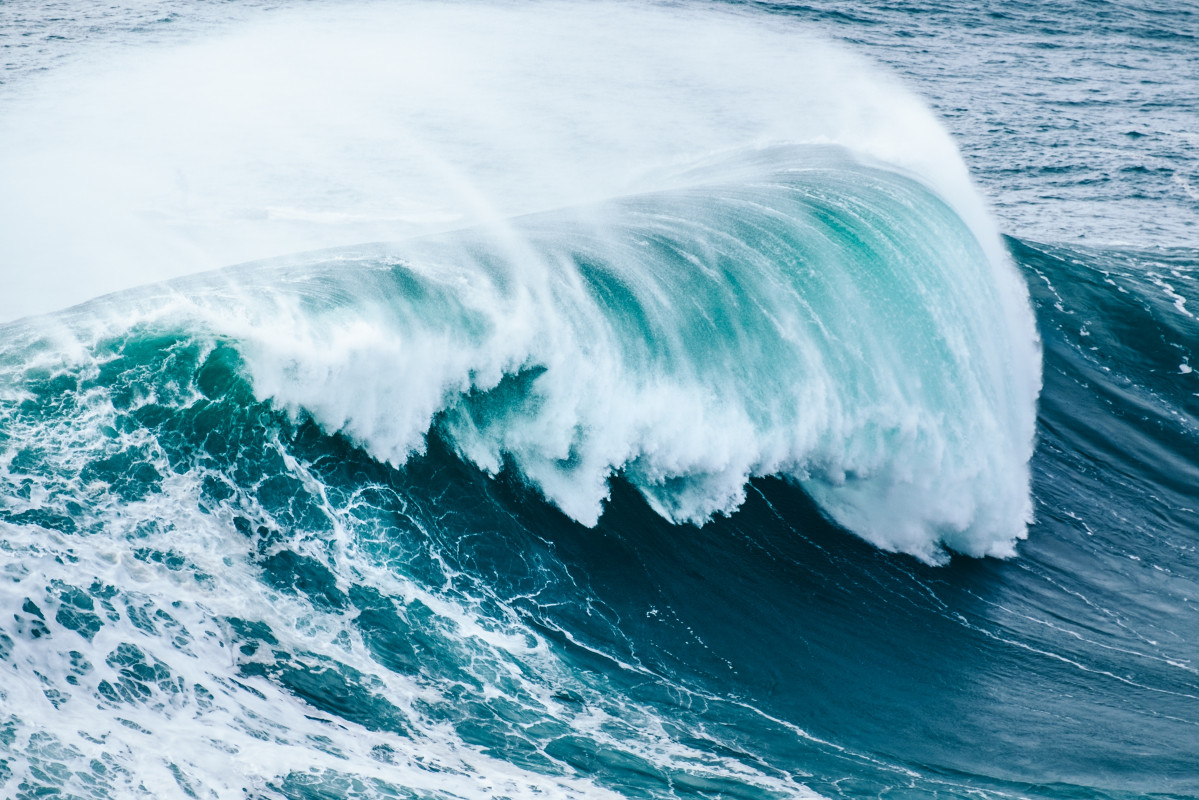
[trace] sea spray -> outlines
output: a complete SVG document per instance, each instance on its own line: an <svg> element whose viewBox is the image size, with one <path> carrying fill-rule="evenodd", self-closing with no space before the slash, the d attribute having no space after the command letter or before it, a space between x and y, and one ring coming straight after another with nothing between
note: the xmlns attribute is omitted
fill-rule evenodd
<svg viewBox="0 0 1199 800"><path fill-rule="evenodd" d="M83 50L76 64L48 72L0 98L0 217L0 260L15 265L0 301L0 319L42 312L133 285L290 252L379 241L497 221L519 214L660 189L664 176L715 152L771 142L836 143L918 175L958 209L992 259L1004 258L994 231L948 135L922 102L886 73L789 21L716 6L683 8L627 3L442 4L405 2L274 9L262 18L134 48Z"/></svg>
<svg viewBox="0 0 1199 800"><path fill-rule="evenodd" d="M832 146L777 146L740 151L684 170L671 189L402 243L329 251L189 278L124 301L154 316L187 317L237 344L257 397L347 436L382 461L401 468L436 430L465 458L492 476L508 467L574 519L593 526L601 515L611 476L623 474L666 519L697 524L738 509L751 477L779 475L801 484L831 519L879 546L939 562L946 547L971 555L1011 555L1029 520L1028 469L1039 362L1026 306L1015 303L1009 263L992 261L957 212L918 180Z"/></svg>

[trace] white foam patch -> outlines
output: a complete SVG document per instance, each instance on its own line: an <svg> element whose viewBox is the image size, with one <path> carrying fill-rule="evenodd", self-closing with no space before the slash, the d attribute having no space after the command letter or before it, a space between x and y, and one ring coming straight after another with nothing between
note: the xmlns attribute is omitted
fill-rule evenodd
<svg viewBox="0 0 1199 800"><path fill-rule="evenodd" d="M603 512L612 475L623 471L658 513L676 522L700 523L741 506L750 477L781 474L800 482L834 520L877 545L939 563L945 546L973 556L1012 556L1031 516L1027 482L1040 364L1028 308L1011 289L1010 265L988 263L959 221L932 204L915 214L919 193L892 198L861 179L884 231L914 237L885 260L837 249L798 279L767 250L710 224L761 226L768 219L702 208L683 218L662 198L649 214L656 233L684 250L666 255L637 250L638 217L613 212L605 229L554 216L546 237L533 219L496 233L398 247L393 253L291 268L297 293L331 291L349 300L317 311L310 300L286 297L272 282L278 273L242 273L229 279L261 284L242 321L216 312L212 324L242 342L257 394L296 413L311 413L326 430L343 432L397 467L422 448L436 418L461 454L492 475L508 463L572 518L593 526ZM571 255L577 241L628 294L622 307L605 307ZM373 285L382 264L421 287L405 291ZM788 200L787 188L770 195L764 178L754 186L757 212ZM509 397L498 384L524 371L524 386ZM803 221L777 222L779 235L802 234ZM622 327L635 302L646 329ZM507 248L505 240L530 235L524 248ZM469 397L495 391L480 409ZM738 265L726 283L718 265ZM796 249L824 241L817 234Z"/></svg>
<svg viewBox="0 0 1199 800"><path fill-rule="evenodd" d="M5 756L0 791L54 791L83 796L170 797L284 796L288 780L364 797L394 797L395 787L418 794L472 798L614 797L618 795L560 760L541 772L512 763L462 739L444 712L463 703L463 685L425 670L410 676L380 668L348 615L318 608L300 595L270 587L250 557L255 544L234 525L235 513L271 519L248 487L224 505L202 496L204 479L223 477L205 467L174 469L150 429L124 433L107 390L61 393L64 402L80 402L76 414L38 416L7 402L2 420L9 444L0 460L0 497L7 515L35 512L69 514L77 533L65 533L33 523L0 522L3 558L0 606L7 621L0 631L0 750ZM818 797L796 781L677 742L678 719L664 720L651 708L581 679L500 603L497 617L482 613L483 598L420 585L361 547L372 532L349 507L332 502L310 467L278 447L283 472L321 500L321 530L290 529L281 545L331 564L339 586L366 585L399 602L418 602L432 612L420 633L437 647L425 659L457 659L453 666L478 684L467 699L517 709L531 721L545 720L593 743L602 752L624 753L685 779L803 797ZM402 711L406 732L366 726L312 706L274 681L245 672L246 664L273 659L272 649L311 661L318 680L322 665L343 665L365 677L366 695ZM130 467L153 467L163 478L160 489L132 499L104 480L87 479L87 464L131 450L141 454ZM10 362L0 386L20 385L22 375L95 379L104 364L67 356L43 347L38 371ZM246 653L228 618L268 625L276 641L256 653ZM200 397L189 386L157 383L152 375L141 385L182 391L173 401L182 409ZM25 452L36 452L37 471L20 461ZM555 694L564 688L580 700L566 703ZM532 749L547 745L530 734Z"/></svg>

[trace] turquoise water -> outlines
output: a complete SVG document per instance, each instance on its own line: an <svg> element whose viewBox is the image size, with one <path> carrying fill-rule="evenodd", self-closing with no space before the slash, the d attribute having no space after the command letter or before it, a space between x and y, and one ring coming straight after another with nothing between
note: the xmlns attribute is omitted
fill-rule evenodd
<svg viewBox="0 0 1199 800"><path fill-rule="evenodd" d="M0 783L10 797L1199 797L1199 559L1199 383L1193 370L1199 278L1186 116L1195 98L1193 11L1087 4L1061 8L604 7L592 17L560 6L367 6L341 20L314 6L162 4L131 9L8 7L3 138L10 213L0 243L13 286L0 342L0 548ZM336 121L301 134L285 123L316 108L337 110ZM1066 93L1104 89L1100 101L1038 94L1039 80ZM309 66L331 84L287 94ZM444 52L464 73L413 70ZM1039 144L1077 135L1061 158ZM383 58L398 40L430 49ZM1150 77L1169 67L1178 78L1159 91ZM844 53L836 38L888 67ZM259 259L190 275L195 266Z"/></svg>

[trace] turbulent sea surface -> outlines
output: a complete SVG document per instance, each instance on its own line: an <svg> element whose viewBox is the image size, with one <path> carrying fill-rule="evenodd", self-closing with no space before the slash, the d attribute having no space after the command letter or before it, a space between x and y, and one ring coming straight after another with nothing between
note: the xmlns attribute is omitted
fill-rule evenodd
<svg viewBox="0 0 1199 800"><path fill-rule="evenodd" d="M350 3L7 3L0 4L0 270L0 795L16 798L446 798L450 797L1199 798L1199 10L1169 3Z"/></svg>

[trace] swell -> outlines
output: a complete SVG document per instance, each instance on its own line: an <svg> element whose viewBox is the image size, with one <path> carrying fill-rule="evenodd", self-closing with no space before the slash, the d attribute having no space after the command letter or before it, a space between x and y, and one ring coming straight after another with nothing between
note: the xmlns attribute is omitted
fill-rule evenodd
<svg viewBox="0 0 1199 800"><path fill-rule="evenodd" d="M1052 374L1046 375L1058 388L1041 403L1054 422L1048 434L1106 465L1106 470L1171 491L1170 507L1187 496L1197 482L1190 446L1199 428L1193 343L1199 333L1193 306L1197 295L1194 251L1183 248L1154 250L1065 248L1012 240L1012 249L1033 278L1029 282L1040 305L1052 307L1053 348L1057 351ZM1094 408L1089 414L1071 413L1072 408Z"/></svg>

